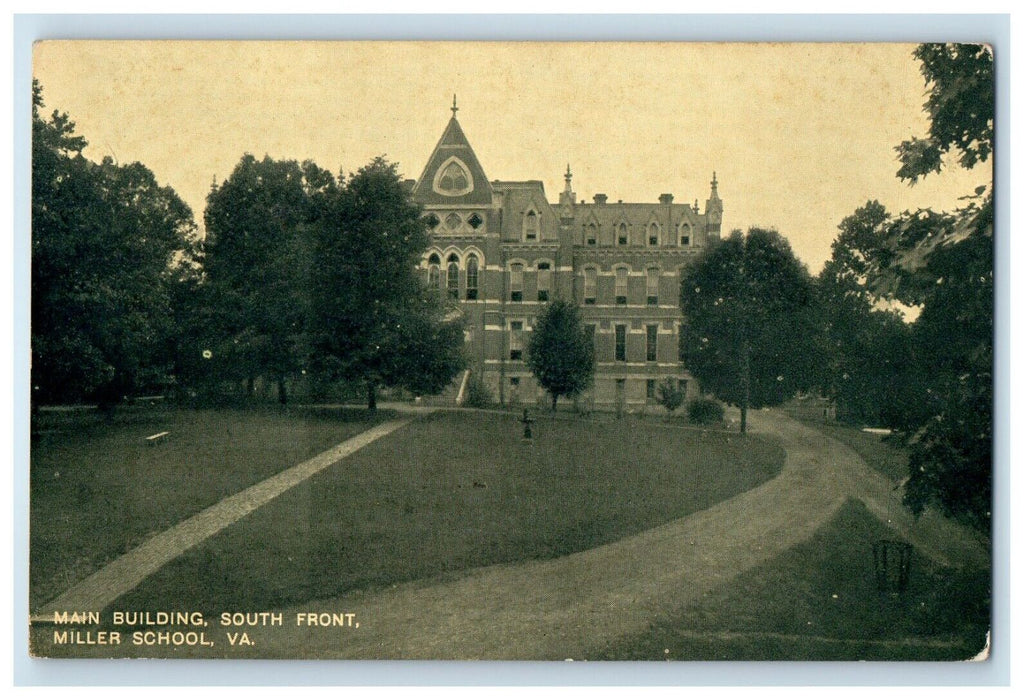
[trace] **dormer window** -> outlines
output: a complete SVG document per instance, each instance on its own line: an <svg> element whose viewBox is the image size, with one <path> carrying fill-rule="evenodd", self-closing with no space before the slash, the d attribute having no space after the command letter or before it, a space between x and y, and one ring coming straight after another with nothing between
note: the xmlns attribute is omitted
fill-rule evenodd
<svg viewBox="0 0 1031 700"><path fill-rule="evenodd" d="M648 231L648 246L655 246L659 245L660 235L660 229L657 223L654 222L650 224Z"/></svg>
<svg viewBox="0 0 1031 700"><path fill-rule="evenodd" d="M586 241L586 245L591 246L595 246L597 243L597 229L596 224L592 223L587 226L586 231L585 237Z"/></svg>
<svg viewBox="0 0 1031 700"><path fill-rule="evenodd" d="M627 245L628 241L628 231L626 223L620 223L617 230L617 241L618 245Z"/></svg>
<svg viewBox="0 0 1031 700"><path fill-rule="evenodd" d="M524 240L529 241L535 241L539 239L540 227L539 218L537 214L534 210L530 210L525 214L523 224Z"/></svg>
<svg viewBox="0 0 1031 700"><path fill-rule="evenodd" d="M683 223L680 227L679 239L681 246L691 246L691 229L689 224Z"/></svg>
<svg viewBox="0 0 1031 700"><path fill-rule="evenodd" d="M472 176L467 166L457 157L452 156L439 167L433 182L433 190L439 194L446 196L460 196L468 193L473 190Z"/></svg>

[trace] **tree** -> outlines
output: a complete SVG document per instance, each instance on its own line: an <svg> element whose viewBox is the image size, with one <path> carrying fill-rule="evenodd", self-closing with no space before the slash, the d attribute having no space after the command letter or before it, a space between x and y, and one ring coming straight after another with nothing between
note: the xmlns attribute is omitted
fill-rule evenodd
<svg viewBox="0 0 1031 700"><path fill-rule="evenodd" d="M950 213L928 211L906 212L878 227L865 247L878 253L865 259L862 284L867 293L916 306L921 310L911 329L915 351L912 376L919 384L920 392L900 400L889 423L911 445L910 472L903 501L917 514L930 505L987 533L991 527L993 311L993 191L990 183L977 188L962 207ZM896 176L911 183L940 170L946 156L953 153L962 167L971 168L991 157L994 139L994 72L991 48L983 45L921 44L915 51L929 93L924 108L930 120L927 136L912 138L896 148L901 164Z"/></svg>
<svg viewBox="0 0 1031 700"><path fill-rule="evenodd" d="M211 368L221 376L247 382L249 396L257 377L264 376L277 382L279 402L286 403L286 378L301 371L308 353L305 326L307 302L307 271L310 259L309 221L313 218L312 196L335 186L332 175L309 162L259 160L246 153L227 180L209 192L205 214L207 235L204 245L204 280L210 323L206 348L212 352Z"/></svg>
<svg viewBox="0 0 1031 700"><path fill-rule="evenodd" d="M370 409L375 409L379 387L403 387L419 393L438 393L465 367L463 322L460 312L446 305L440 295L427 289L417 270L419 259L429 242L426 225L399 177L396 165L379 157L350 176L346 183L323 190L314 200L316 214L312 224L313 257L306 289L310 290L309 319L312 368L322 380L346 379L364 384Z"/></svg>
<svg viewBox="0 0 1031 700"><path fill-rule="evenodd" d="M47 119L42 114L42 87L33 81L32 266L32 379L35 402L94 399L106 407L133 391L162 390L171 380L170 342L176 333L171 304L171 289L181 269L179 264L192 256L194 227L191 210L171 188L159 186L152 172L139 162L121 166L108 158L97 164L81 156L87 140L75 134L69 117L56 111Z"/></svg>
<svg viewBox="0 0 1031 700"><path fill-rule="evenodd" d="M777 404L812 384L815 368L819 366L817 335L818 318L812 281L803 264L793 254L787 241L775 232L752 227L746 237L739 230L709 248L684 274L681 291L682 324L680 354L686 368L696 377L702 390L740 408L741 432L746 431L747 409Z"/></svg>
<svg viewBox="0 0 1031 700"><path fill-rule="evenodd" d="M868 202L839 224L839 235L832 245L832 254L818 278L816 288L822 312L822 333L826 363L820 384L823 392L836 401L838 419L851 422L884 425L894 424L902 407L911 405L918 385L911 330L898 311L875 307L884 300L866 286L871 270L890 259L891 253L887 244L894 228L889 213L877 202Z"/></svg>
<svg viewBox="0 0 1031 700"><path fill-rule="evenodd" d="M542 315L538 317L527 347L527 364L541 386L551 394L553 412L557 410L557 401L560 396L573 396L588 388L594 373L595 363L593 339L586 334L579 310L575 304L560 299L550 302Z"/></svg>
<svg viewBox="0 0 1031 700"><path fill-rule="evenodd" d="M660 403L668 412L668 418L671 419L673 414L683 403L686 397L686 390L681 388L675 378L671 377L667 377L656 387L657 397Z"/></svg>

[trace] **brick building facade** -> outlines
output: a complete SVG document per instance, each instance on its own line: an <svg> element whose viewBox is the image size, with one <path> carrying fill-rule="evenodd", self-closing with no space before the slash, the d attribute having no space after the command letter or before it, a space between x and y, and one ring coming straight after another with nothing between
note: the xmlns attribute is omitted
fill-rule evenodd
<svg viewBox="0 0 1031 700"><path fill-rule="evenodd" d="M461 128L454 111L422 174L411 186L413 198L422 205L432 224L432 245L423 255L422 268L428 282L459 302L466 320L466 338L472 373L503 403L530 404L545 398L524 361L525 346L536 316L552 298L575 300L595 341L597 368L593 388L582 398L587 405L638 409L654 403L654 389L665 377L674 376L694 394L695 386L679 361L679 280L681 268L721 233L722 207L714 172L706 208L674 203L672 194L661 194L655 203L609 202L604 194L595 194L592 201L577 200L568 166L558 203L549 203L542 181L489 181Z"/></svg>

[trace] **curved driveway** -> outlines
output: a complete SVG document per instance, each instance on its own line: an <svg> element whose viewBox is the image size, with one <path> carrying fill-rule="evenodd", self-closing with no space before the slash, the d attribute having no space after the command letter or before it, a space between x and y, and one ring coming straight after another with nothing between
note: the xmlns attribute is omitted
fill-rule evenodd
<svg viewBox="0 0 1031 700"><path fill-rule="evenodd" d="M850 496L861 499L870 510L929 557L944 564L988 563L988 549L963 529L930 513L914 523L888 479L870 469L854 450L775 411L755 412L755 431L777 436L787 453L784 468L775 479L706 510L611 544L561 558L481 568L446 583L411 582L383 591L353 594L286 610L284 627L263 637L253 655L313 658L410 659L505 659L546 660L580 658L620 636L644 630L651 621L811 537ZM348 629L294 627L297 611L353 612L360 627ZM945 549L934 544L943 540L953 543Z"/></svg>

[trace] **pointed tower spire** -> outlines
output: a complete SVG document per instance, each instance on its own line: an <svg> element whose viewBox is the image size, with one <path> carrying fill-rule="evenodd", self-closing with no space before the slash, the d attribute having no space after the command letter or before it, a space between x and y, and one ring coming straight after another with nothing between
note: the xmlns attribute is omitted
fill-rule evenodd
<svg viewBox="0 0 1031 700"><path fill-rule="evenodd" d="M723 204L717 190L718 183L715 170L714 169L711 183L711 193L709 198L706 203L705 211L707 236L711 239L719 239L722 222Z"/></svg>
<svg viewBox="0 0 1031 700"><path fill-rule="evenodd" d="M453 93L453 104L451 109L452 113L452 118L456 118L458 109L457 104L457 95Z"/></svg>
<svg viewBox="0 0 1031 700"><path fill-rule="evenodd" d="M572 215L570 207L575 204L575 200L576 196L572 189L572 176L571 167L567 161L567 169L564 175L565 183L564 191L560 195L560 205L564 205L569 209L568 214L571 218Z"/></svg>

